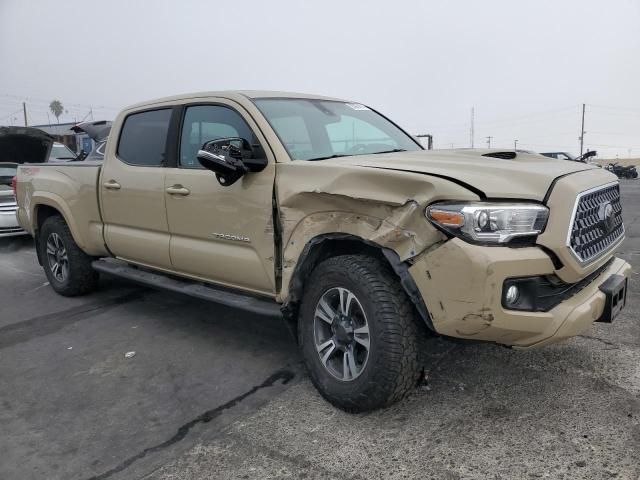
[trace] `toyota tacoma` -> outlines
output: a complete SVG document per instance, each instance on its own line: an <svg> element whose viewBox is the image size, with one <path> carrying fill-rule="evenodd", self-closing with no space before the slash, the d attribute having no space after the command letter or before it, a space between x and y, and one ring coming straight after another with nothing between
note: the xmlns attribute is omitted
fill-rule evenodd
<svg viewBox="0 0 640 480"><path fill-rule="evenodd" d="M561 161L530 153L496 150L426 151L413 136L368 105L331 98L279 92L237 91L188 94L143 103L124 109L113 122L103 161L20 166L16 184L19 224L35 237L38 258L54 291L71 297L94 290L100 272L267 315L281 315L293 326L312 381L326 400L347 411L365 411L386 406L403 397L419 380L429 333L526 349L544 346L578 334L596 321L611 322L625 305L630 265L613 254L624 238L619 184L610 172L587 164Z"/></svg>

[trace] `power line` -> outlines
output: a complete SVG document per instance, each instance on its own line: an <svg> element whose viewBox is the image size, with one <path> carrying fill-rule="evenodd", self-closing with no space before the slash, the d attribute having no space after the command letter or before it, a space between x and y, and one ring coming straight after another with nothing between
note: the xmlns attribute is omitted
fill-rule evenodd
<svg viewBox="0 0 640 480"><path fill-rule="evenodd" d="M0 117L0 120L3 120L19 113L22 111L22 108L21 108L17 110L16 111L9 114L3 117Z"/></svg>

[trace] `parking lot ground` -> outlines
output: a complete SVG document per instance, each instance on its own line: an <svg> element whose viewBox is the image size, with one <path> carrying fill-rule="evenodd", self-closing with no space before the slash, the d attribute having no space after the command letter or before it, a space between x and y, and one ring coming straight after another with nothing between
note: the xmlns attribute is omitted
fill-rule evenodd
<svg viewBox="0 0 640 480"><path fill-rule="evenodd" d="M0 392L0 479L56 478L171 479L279 478L384 479L402 478L471 479L563 478L568 479L640 479L640 283L640 182L622 182L623 201L627 238L619 254L634 265L627 307L612 325L597 324L571 341L537 350L520 352L489 344L462 344L440 339L431 340L426 385L417 388L408 399L390 408L369 414L349 415L329 406L314 390L303 371L291 337L282 323L171 294L143 289L115 279L104 279L99 293L73 300L56 296L46 284L28 240L0 242ZM123 356L129 351L137 352L131 359Z"/></svg>

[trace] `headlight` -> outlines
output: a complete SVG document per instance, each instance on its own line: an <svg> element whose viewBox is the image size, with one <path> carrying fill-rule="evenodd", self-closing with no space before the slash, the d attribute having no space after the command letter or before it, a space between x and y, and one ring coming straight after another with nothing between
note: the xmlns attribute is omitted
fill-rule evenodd
<svg viewBox="0 0 640 480"><path fill-rule="evenodd" d="M542 232L546 224L549 212L548 208L540 204L522 203L488 203L480 202L466 203L444 202L433 204L426 209L425 215L431 222L452 234L473 242L490 243L506 243L516 237L532 237Z"/></svg>

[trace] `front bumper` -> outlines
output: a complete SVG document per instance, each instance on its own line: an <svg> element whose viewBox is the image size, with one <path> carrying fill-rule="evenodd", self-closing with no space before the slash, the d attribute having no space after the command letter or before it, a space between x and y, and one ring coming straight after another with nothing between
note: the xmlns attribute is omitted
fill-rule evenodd
<svg viewBox="0 0 640 480"><path fill-rule="evenodd" d="M434 328L440 334L460 338L487 341L524 348L535 347L557 342L576 335L587 328L602 315L605 308L606 295L598 288L613 274L628 277L631 267L623 259L615 258L587 285L548 311L520 311L505 309L502 304L502 289L506 279L517 277L554 274L554 266L548 255L538 247L509 248L472 245L459 239L452 239L439 247L420 256L409 270L423 297L431 315Z"/></svg>

